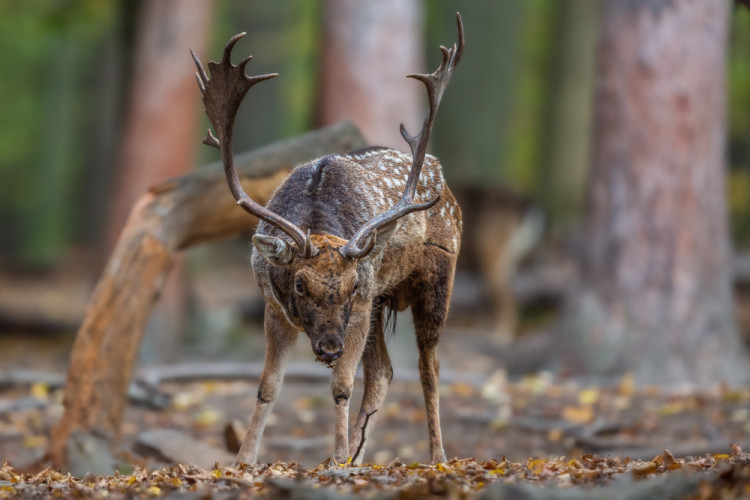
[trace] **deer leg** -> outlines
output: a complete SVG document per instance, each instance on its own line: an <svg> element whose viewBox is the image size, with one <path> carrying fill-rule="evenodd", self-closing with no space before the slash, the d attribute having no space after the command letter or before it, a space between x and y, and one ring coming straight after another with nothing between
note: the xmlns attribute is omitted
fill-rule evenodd
<svg viewBox="0 0 750 500"><path fill-rule="evenodd" d="M423 388L428 424L431 463L444 462L446 459L442 444L442 439L439 412L439 396L438 392L439 376L439 362L437 358L437 343L431 344L419 342L419 363L420 379Z"/></svg>
<svg viewBox="0 0 750 500"><path fill-rule="evenodd" d="M352 431L349 443L349 455L354 457L361 442L362 445L354 465L362 465L366 442L362 441L362 432L367 420L367 425L364 431L366 440L374 425L374 420L378 415L373 413L380 409L386 397L387 391L391 381L393 372L384 337L382 316L379 312L372 320L372 325L362 358L362 363L364 375L364 390L361 407ZM368 414L372 415L367 419Z"/></svg>
<svg viewBox="0 0 750 500"><path fill-rule="evenodd" d="M424 279L415 289L413 295L412 310L419 353L419 369L426 407L431 461L435 463L446 461L442 443L439 410L439 361L437 355L437 347L447 314L452 288L455 265L455 256L439 250L426 252L425 261L430 265Z"/></svg>
<svg viewBox="0 0 750 500"><path fill-rule="evenodd" d="M259 386L256 404L247 433L235 460L235 465L240 463L255 464L257 460L260 441L269 415L272 410L284 377L284 371L289 352L296 342L297 332L288 322L276 304L267 303L265 310L264 325L266 344L264 367Z"/></svg>
<svg viewBox="0 0 750 500"><path fill-rule="evenodd" d="M500 341L508 343L513 340L518 324L518 306L514 296L509 290L507 286L492 286L491 297L493 321L492 327L496 338Z"/></svg>
<svg viewBox="0 0 750 500"><path fill-rule="evenodd" d="M356 370L362 358L366 343L369 327L371 303L355 304L350 319L349 325L346 331L344 350L334 367L331 382L332 395L335 403L335 436L333 461L338 464L346 463L349 457L348 432L349 407Z"/></svg>

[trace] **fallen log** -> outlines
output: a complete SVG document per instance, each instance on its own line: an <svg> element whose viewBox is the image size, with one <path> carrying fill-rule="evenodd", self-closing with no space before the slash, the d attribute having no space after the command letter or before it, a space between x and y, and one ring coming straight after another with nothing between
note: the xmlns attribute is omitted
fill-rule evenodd
<svg viewBox="0 0 750 500"><path fill-rule="evenodd" d="M66 380L63 374L20 369L0 371L0 389L23 385L42 384L51 389L57 389L64 386ZM171 402L170 396L160 391L157 387L136 380L128 386L127 397L130 403L157 410L165 410ZM5 402L0 400L0 416L30 407L44 407L51 402L34 398L22 398L15 401Z"/></svg>
<svg viewBox="0 0 750 500"><path fill-rule="evenodd" d="M68 440L73 430L102 436L114 443L118 439L133 369L146 322L168 275L176 252L196 244L229 236L250 228L257 221L237 207L228 192L222 166L218 163L198 170L193 173L152 187L135 204L113 252L87 306L85 317L73 345L65 388L63 416L52 432L48 456L56 467L66 468ZM236 158L236 164L244 188L255 201L265 204L275 189L296 165L320 156L356 149L365 145L363 138L352 124L338 124L267 146Z"/></svg>
<svg viewBox="0 0 750 500"><path fill-rule="evenodd" d="M576 448L585 453L590 453L602 456L619 457L627 457L634 460L650 460L664 452L667 447L672 455L679 458L690 457L701 457L707 455L713 455L725 453L731 442L725 439L712 441L705 443L679 443L668 446L650 446L640 442L632 443L625 440L605 440L587 439L585 440L576 440ZM750 449L750 440L737 443L741 449Z"/></svg>
<svg viewBox="0 0 750 500"><path fill-rule="evenodd" d="M171 365L147 367L139 371L135 376L135 381L146 387L157 389L160 384L172 382L183 383L211 380L256 380L260 378L263 368L263 362L186 362ZM330 383L331 371L320 364L311 362L290 362L285 369L285 380L294 383ZM459 372L446 370L441 373L441 383L445 384L458 383L466 383L480 388L486 378L483 374ZM420 379L418 369L401 368L394 371L393 382L418 382ZM361 378L361 371L358 370L356 377Z"/></svg>

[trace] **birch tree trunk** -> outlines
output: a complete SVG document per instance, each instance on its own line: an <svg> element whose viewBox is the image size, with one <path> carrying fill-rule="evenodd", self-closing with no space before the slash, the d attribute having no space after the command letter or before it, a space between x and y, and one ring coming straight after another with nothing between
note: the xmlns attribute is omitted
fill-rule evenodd
<svg viewBox="0 0 750 500"><path fill-rule="evenodd" d="M725 69L730 1L610 0L605 4L598 50L598 80L596 85L593 160L588 187L587 233L582 285L561 335L567 368L574 372L611 374L633 372L643 382L658 383L738 381L746 379L747 367L735 326L732 308L729 244L725 200Z"/></svg>

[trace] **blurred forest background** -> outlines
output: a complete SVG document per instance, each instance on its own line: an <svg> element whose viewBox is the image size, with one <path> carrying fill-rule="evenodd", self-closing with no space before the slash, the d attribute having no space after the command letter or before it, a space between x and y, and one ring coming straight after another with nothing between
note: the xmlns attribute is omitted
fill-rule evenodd
<svg viewBox="0 0 750 500"><path fill-rule="evenodd" d="M130 206L147 187L217 160L215 152L199 143L208 124L203 114L188 49L194 47L204 61L217 59L230 35L247 30L238 52L254 54L249 73L279 72L281 77L253 89L235 127L235 151L245 151L343 119L353 119L369 142L407 149L397 132L400 121L416 130L426 104L420 88L402 75L437 66L439 54L435 47L455 40L454 12L461 10L467 34L467 52L440 109L431 144L457 194L466 193L465 219L495 221L486 234L514 233L532 216L544 221L544 233L523 265L532 270L501 283L510 290L492 306L503 311L502 318L478 324L485 330L500 329L502 338L541 329L563 308L561 298L577 274L569 269L583 246L586 188L593 141L597 46L603 3L595 0L507 0L492 2L419 1L378 3L376 7L333 0L159 2L74 0L0 2L0 47L3 57L0 91L4 119L0 123L0 320L5 337L30 342L32 332L59 331L69 342L82 317L85 302L107 260ZM165 298L178 296L165 324L149 328L166 337L192 332L202 346L214 336L231 343L242 316L257 316L259 307L242 298L249 288L248 234L236 240L190 251ZM731 270L750 282L744 256L750 245L750 10L735 6L728 15L726 197L735 259ZM471 310L482 282L469 261L457 280L455 314ZM359 22L387 24L388 44L373 44L356 30L336 36L336 30L355 22L357 9L369 11ZM177 33L183 46L143 62L149 43ZM139 104L151 100L164 122L144 130L137 125ZM173 339L148 345L146 359L164 361L175 356ZM356 66L365 95L347 95L347 83L357 79L340 66ZM167 156L156 162L151 146L168 142ZM172 84L150 86L167 71L174 76ZM335 44L350 43L351 54L337 53ZM191 129L170 135L168 122ZM378 80L396 71L397 85ZM179 310L187 314L188 323L172 321ZM463 315L467 328L478 328L469 315ZM485 216L487 211L501 216L499 221ZM195 286L203 276L209 285ZM513 312L518 297L521 313ZM501 236L503 246L513 238ZM207 349L218 355L220 346Z"/></svg>
<svg viewBox="0 0 750 500"><path fill-rule="evenodd" d="M732 385L748 386L750 329L750 11L747 0L514 0L462 2L454 0L303 0L234 2L227 0L0 0L0 311L1 455L24 464L38 459L46 448L54 464L64 464L67 450L93 450L93 457L68 457L74 470L113 470L113 464L97 455L102 436L154 446L155 436L137 437L144 430L175 427L222 448L218 461L225 460L231 439L219 446L223 428L239 436L254 403L264 346L262 331L263 301L249 266L252 218L234 206L228 189L199 199L184 218L159 213L184 185L169 178L220 178L217 152L201 144L207 127L189 49L195 49L202 61L217 60L232 34L248 32L234 50L235 62L252 53L248 74L279 73L280 77L252 88L234 126L236 154L348 120L363 134L353 145L379 144L407 151L397 125L417 130L427 108L423 87L405 74L432 71L439 63L438 45L456 41L455 11L462 11L467 48L437 114L431 145L463 210L464 232L449 320L440 346L442 414L449 456L589 452L616 452L635 443L646 458L678 442L712 452L745 439L750 428L749 392L733 392ZM331 442L329 371L311 363L309 342L301 336L266 456L315 462ZM423 456L427 441L405 448L424 421L409 314L400 314L396 335L388 341L395 377L377 440L384 446L376 462ZM207 212L248 217L245 234L193 246L245 221L227 215L194 239L173 240L167 222L194 224ZM120 248L145 242L160 250L136 273ZM150 240L121 232L130 214L153 214ZM678 400L650 388L656 385L715 388L711 395ZM266 199L281 177L248 178L245 188ZM616 422L619 435L612 437L601 417ZM205 453L191 452L173 459L185 462Z"/></svg>
<svg viewBox="0 0 750 500"><path fill-rule="evenodd" d="M72 251L100 247L105 239L108 203L123 186L114 182L131 65L139 2L82 1L2 2L2 22L4 122L0 137L2 260L32 267L55 266ZM597 13L595 1L556 2L547 0L511 1L462 6L462 12L471 30L467 57L442 108L432 149L446 163L446 174L454 180L498 185L533 195L556 220L554 227L580 219L587 154ZM216 1L210 14L208 55L218 55L229 36L240 31L248 31L244 49L255 54L254 73L277 71L284 77L256 89L237 127L237 151L244 151L315 127L316 93L323 26L321 1L253 2L241 6L229 1ZM748 99L746 58L740 56L750 45L741 27L746 16L735 16L731 78L732 110L732 164L740 177L749 160L746 145L750 125L741 109ZM420 44L431 66L439 55L434 45L453 38L455 2L424 2L417 26L427 41ZM216 160L213 152L196 141L183 146L198 151L197 166ZM580 128L576 142L559 138L566 128ZM200 113L197 87L189 101L196 115ZM566 165L549 160L565 149ZM188 55L174 64L192 65ZM402 117L393 116L395 135ZM551 181L557 176L564 177L564 186ZM739 189L737 209L743 208Z"/></svg>

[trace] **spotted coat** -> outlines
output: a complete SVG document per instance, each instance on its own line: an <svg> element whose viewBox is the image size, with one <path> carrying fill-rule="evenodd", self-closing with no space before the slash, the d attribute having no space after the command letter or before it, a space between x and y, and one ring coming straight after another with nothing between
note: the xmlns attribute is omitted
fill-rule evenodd
<svg viewBox="0 0 750 500"><path fill-rule="evenodd" d="M325 234L348 240L366 222L393 207L402 196L412 163L411 155L384 147L374 147L343 154L322 157L296 168L272 196L266 207L298 226L310 230L311 234ZM419 262L424 248L433 247L455 256L459 251L462 226L461 211L443 176L441 164L434 156L427 154L414 197L416 203L426 202L439 195L440 199L437 204L425 211L414 212L400 219L398 227L373 264L375 275L373 295L377 296L389 293L408 277ZM252 260L258 282L275 282L276 286L266 290L267 297L279 303L285 310L288 320L291 316L280 295L281 281L292 278L283 270L270 271L271 266L255 251ZM258 234L289 238L274 226L261 221L257 229ZM367 269L361 269L361 283L369 284Z"/></svg>

